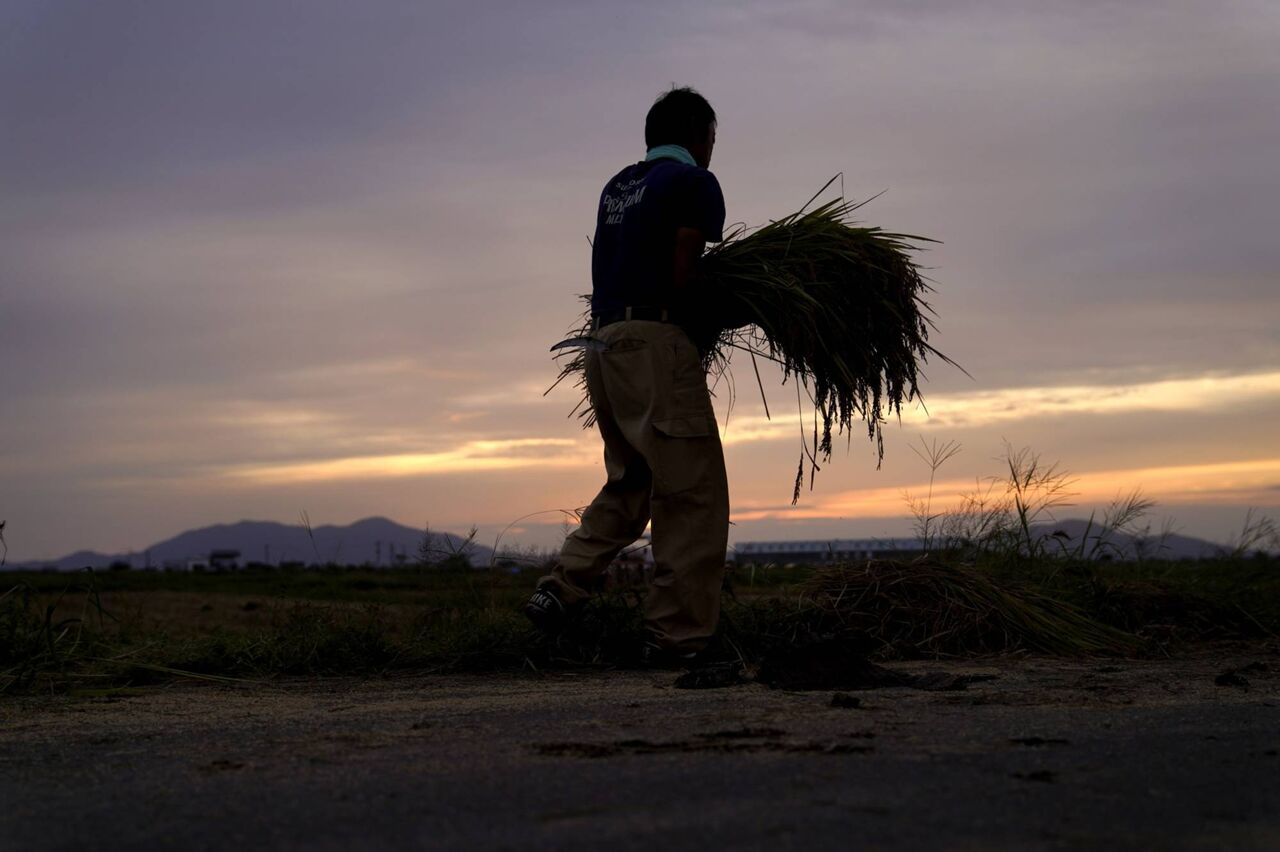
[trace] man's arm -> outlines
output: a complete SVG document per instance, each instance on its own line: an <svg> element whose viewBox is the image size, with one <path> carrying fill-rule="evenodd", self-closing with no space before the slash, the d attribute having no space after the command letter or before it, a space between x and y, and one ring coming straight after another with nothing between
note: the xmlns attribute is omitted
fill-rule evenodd
<svg viewBox="0 0 1280 852"><path fill-rule="evenodd" d="M676 292L688 297L697 276L697 266L705 248L706 240L701 230L690 227L679 227L676 232L673 282Z"/></svg>

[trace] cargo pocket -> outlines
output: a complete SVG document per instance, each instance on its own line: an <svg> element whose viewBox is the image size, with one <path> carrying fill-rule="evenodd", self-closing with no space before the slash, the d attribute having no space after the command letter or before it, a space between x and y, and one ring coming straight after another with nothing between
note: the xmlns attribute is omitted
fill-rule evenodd
<svg viewBox="0 0 1280 852"><path fill-rule="evenodd" d="M662 434L674 438L688 438L707 437L717 433L717 429L713 418L703 415L692 415L653 421L653 427Z"/></svg>
<svg viewBox="0 0 1280 852"><path fill-rule="evenodd" d="M690 416L653 421L654 440L647 455L655 482L655 492L664 496L681 493L694 494L708 486L715 465L724 466L714 417Z"/></svg>

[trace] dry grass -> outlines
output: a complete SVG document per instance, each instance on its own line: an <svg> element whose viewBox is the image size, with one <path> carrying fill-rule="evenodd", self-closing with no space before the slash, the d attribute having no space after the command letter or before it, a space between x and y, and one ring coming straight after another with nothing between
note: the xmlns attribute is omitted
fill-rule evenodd
<svg viewBox="0 0 1280 852"><path fill-rule="evenodd" d="M834 565L817 570L804 589L804 597L830 630L858 635L882 653L905 656L953 656L1022 650L1064 655L1133 653L1141 649L1143 643L1130 634L1102 624L1070 604L1024 589L998 583L980 571L924 559L911 562L880 560Z"/></svg>
<svg viewBox="0 0 1280 852"><path fill-rule="evenodd" d="M123 688L180 678L268 680L281 675L378 674L396 671L510 671L556 667L609 668L632 665L643 637L639 590L619 590L594 600L574 629L550 642L529 628L518 609L537 575L478 574L352 571L179 575L114 572L100 577L86 573L70 588L66 577L28 574L0 598L0 692ZM1274 558L1189 563L985 562L973 567L935 559L909 563L879 561L734 574L744 594L727 593L719 639L724 657L751 663L777 651L834 639L876 658L950 657L1024 650L1058 655L1145 654L1204 639L1274 636L1280 622Z"/></svg>

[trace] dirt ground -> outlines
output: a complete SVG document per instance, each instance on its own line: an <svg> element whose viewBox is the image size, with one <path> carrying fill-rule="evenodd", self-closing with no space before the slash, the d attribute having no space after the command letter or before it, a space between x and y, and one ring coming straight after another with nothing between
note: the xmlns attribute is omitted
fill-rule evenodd
<svg viewBox="0 0 1280 852"><path fill-rule="evenodd" d="M367 849L848 849L1280 848L1280 645L1207 648L1176 659L1119 662L1010 658L891 666L902 671L995 676L944 692L897 687L845 693L778 691L755 683L710 690L675 689L673 673L627 672L308 680L248 688L184 683L117 697L9 697L0 706L0 849Z"/></svg>

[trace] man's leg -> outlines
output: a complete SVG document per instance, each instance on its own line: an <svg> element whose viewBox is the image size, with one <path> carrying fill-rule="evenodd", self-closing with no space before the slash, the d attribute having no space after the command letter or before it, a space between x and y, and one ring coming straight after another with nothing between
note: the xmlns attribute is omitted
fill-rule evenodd
<svg viewBox="0 0 1280 852"><path fill-rule="evenodd" d="M729 499L723 452L701 360L686 334L676 326L636 323L637 329L647 340L643 362L627 367L625 379L644 404L627 408L619 401L616 420L628 443L646 459L653 479L651 500L654 576L645 604L646 626L660 646L683 652L700 650L714 634L718 622L729 521Z"/></svg>
<svg viewBox="0 0 1280 852"><path fill-rule="evenodd" d="M654 576L645 604L646 624L658 645L680 651L700 651L714 634L718 623L729 525L728 488L720 436L674 437L659 433L650 457L655 463L655 485L652 499ZM679 471L677 477L663 476L666 471Z"/></svg>
<svg viewBox="0 0 1280 852"><path fill-rule="evenodd" d="M637 540L649 522L652 475L644 458L627 440L616 421L608 386L609 367L602 363L602 355L588 352L586 363L587 386L604 446L604 458L607 481L583 515L579 527L565 539L557 567L539 582L539 587L551 586L564 605L571 606L589 598L592 586L621 550Z"/></svg>
<svg viewBox="0 0 1280 852"><path fill-rule="evenodd" d="M622 549L634 543L642 534L649 521L652 476L644 458L628 445L612 423L600 420L600 430L605 440L605 464L608 480L584 513L579 527L566 538L561 551L559 563L549 576L542 579L538 585L552 585L563 602L571 606L589 597L592 586Z"/></svg>

